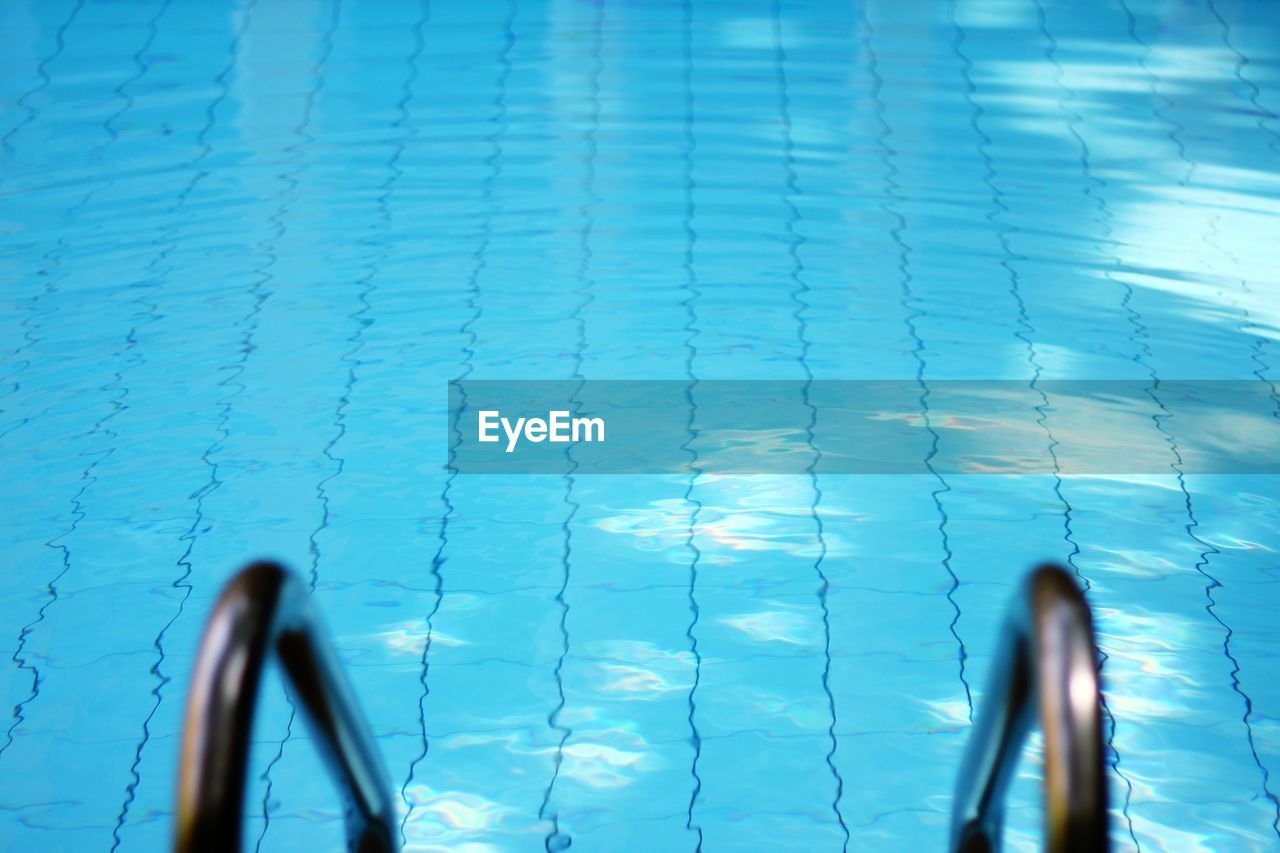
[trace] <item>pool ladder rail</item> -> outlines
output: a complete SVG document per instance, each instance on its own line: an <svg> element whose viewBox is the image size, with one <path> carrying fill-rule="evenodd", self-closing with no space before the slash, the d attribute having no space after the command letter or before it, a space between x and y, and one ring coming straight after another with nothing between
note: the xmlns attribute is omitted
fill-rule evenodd
<svg viewBox="0 0 1280 853"><path fill-rule="evenodd" d="M179 773L175 850L179 853L237 853L241 850L245 787L252 724L263 672L270 655L275 654L343 797L348 849L357 853L393 853L400 847L386 771L369 729L303 585L296 576L276 563L258 562L239 572L221 593L205 628L188 696ZM1005 797L1025 741L1038 715L1044 735L1045 849L1051 853L1090 853L1108 850L1107 786L1097 657L1089 609L1073 577L1061 567L1046 565L1034 570L1010 605L989 682L967 747L954 798L951 849L957 853L984 853L1001 849Z"/></svg>
<svg viewBox="0 0 1280 853"><path fill-rule="evenodd" d="M246 776L253 721L262 676L269 657L274 653L292 689L293 700L303 709L325 762L343 797L348 849L360 853L392 853L398 849L398 832L393 822L394 810L383 761L305 587L295 574L272 562L258 562L240 571L223 590L206 625L196 660L186 706L178 791L175 850L181 853L240 853Z"/></svg>
<svg viewBox="0 0 1280 853"><path fill-rule="evenodd" d="M1031 572L1008 608L989 680L968 742L953 799L951 847L957 853L1000 851L1006 795L1024 744L1038 715L1043 737L1044 850L1054 853L1091 853L1109 850L1108 794L1098 657L1089 608L1073 576L1058 565L1044 565Z"/></svg>

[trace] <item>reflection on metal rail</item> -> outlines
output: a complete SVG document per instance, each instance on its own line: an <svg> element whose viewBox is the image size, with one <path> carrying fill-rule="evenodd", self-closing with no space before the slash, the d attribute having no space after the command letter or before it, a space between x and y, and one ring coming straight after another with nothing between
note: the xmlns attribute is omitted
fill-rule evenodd
<svg viewBox="0 0 1280 853"><path fill-rule="evenodd" d="M299 703L309 719L315 739L342 793L349 850L361 853L392 853L398 846L384 765L338 662L299 579L277 564L262 562L242 570L224 589L206 626L196 662L186 707L179 784L175 849L180 853L226 853L240 850L247 763L254 714L262 673L270 654L274 651Z"/></svg>
<svg viewBox="0 0 1280 853"><path fill-rule="evenodd" d="M1023 745L1037 715L1044 735L1044 800L1045 850L1054 853L1108 850L1107 783L1096 650L1088 607L1072 576L1061 567L1046 565L1034 571L1010 606L990 678L966 752L955 795L952 825L952 850L963 853L1000 850L1005 796Z"/></svg>

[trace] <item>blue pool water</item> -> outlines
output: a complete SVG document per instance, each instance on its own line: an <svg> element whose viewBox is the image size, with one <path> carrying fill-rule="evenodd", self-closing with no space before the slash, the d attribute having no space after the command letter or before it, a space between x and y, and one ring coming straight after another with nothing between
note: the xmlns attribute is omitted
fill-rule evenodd
<svg viewBox="0 0 1280 853"><path fill-rule="evenodd" d="M4 278L0 420L0 846L7 850L163 850L170 840L180 713L199 631L222 582L248 558L273 554L297 568L313 587L389 766L408 850L938 850L944 846L952 786L1005 604L1023 570L1042 558L1067 562L1088 585L1105 662L1117 850L1280 850L1280 484L1265 476L720 476L449 476L445 384L451 379L1275 379L1280 345L1280 4L1223 0L868 2L432 2L14 0L0 5L0 263ZM247 838L265 852L339 848L342 823L332 789L276 678L265 692L252 769ZM1040 831L1037 747L1033 742L1010 802L1009 844L1036 850Z"/></svg>

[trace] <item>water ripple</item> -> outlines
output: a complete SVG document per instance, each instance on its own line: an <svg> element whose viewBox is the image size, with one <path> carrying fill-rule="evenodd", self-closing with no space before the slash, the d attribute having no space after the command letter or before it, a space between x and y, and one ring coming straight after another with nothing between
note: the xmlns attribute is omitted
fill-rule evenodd
<svg viewBox="0 0 1280 853"><path fill-rule="evenodd" d="M490 102L493 108L490 119L491 129L485 138L491 150L484 163L487 169L481 188L481 207L485 211L478 244L472 255L473 263L466 286L466 300L469 316L459 329L466 341L463 345L463 366L456 379L460 381L473 373L477 335L474 328L481 318L481 280L488 263L486 255L492 240L498 208L494 195L495 186L502 173L502 140L508 129L507 86L513 67L510 55L515 42L514 23L519 10L517 0L508 0L506 15L502 23L502 46L495 59L500 69L496 82L496 91ZM405 827L413 817L413 809L405 792L413 782L418 767L426 758L430 749L426 728L425 707L429 694L430 656L435 619L444 597L442 570L448 546L448 528L456 509L449 498L458 474L452 465L460 439L459 422L466 405L465 392L450 425L449 473L441 495L445 510L440 526L438 546L431 567L434 584L434 602L426 617L427 636L420 662L420 695L417 704L422 750L410 764L401 792L407 810L401 825L402 838L405 837Z"/></svg>
<svg viewBox="0 0 1280 853"><path fill-rule="evenodd" d="M835 698L831 686L831 623L829 601L830 583L823 566L827 553L824 524L819 510L823 496L816 471L822 455L814 436L818 413L810 398L814 376L808 362L811 347L807 327L807 312L813 307L807 296L812 289L806 279L801 249L805 241L798 229L802 217L795 200L800 194L797 179L786 71L787 57L783 42L780 0L774 0L771 8L774 64L777 85L778 111L781 119L786 186L782 199L788 214L785 224L786 241L791 265L788 275L794 287L789 295L795 306L793 314L797 324L797 338L800 345L799 363L804 375L803 404L810 412L806 428L806 443L812 454L807 476L814 495L807 511L814 525L818 551L812 566L818 583L817 596L823 628L823 667L821 681L830 718L827 730L829 745L824 761L834 782L834 792L831 806L843 834L843 849L847 850L851 836L841 808L845 782L835 760L838 744L835 732L838 720Z"/></svg>

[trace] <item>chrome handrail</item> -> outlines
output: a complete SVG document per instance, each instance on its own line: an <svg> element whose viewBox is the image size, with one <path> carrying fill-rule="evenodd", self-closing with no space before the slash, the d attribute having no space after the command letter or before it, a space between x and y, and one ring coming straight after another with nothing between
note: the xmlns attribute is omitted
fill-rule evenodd
<svg viewBox="0 0 1280 853"><path fill-rule="evenodd" d="M1098 662L1089 609L1072 575L1059 566L1046 565L1034 570L1010 605L990 677L966 751L955 794L950 848L957 853L1000 851L1006 793L1037 711L1044 736L1044 802L1045 850L1056 853L1108 850L1107 784Z"/></svg>
<svg viewBox="0 0 1280 853"><path fill-rule="evenodd" d="M305 589L295 575L275 563L260 562L243 569L224 588L205 627L187 700L179 777L175 848L178 853L238 853L241 849L245 781L253 720L263 670L270 654L274 652L306 716L342 796L349 849L361 853L392 853L399 848L385 766Z"/></svg>

